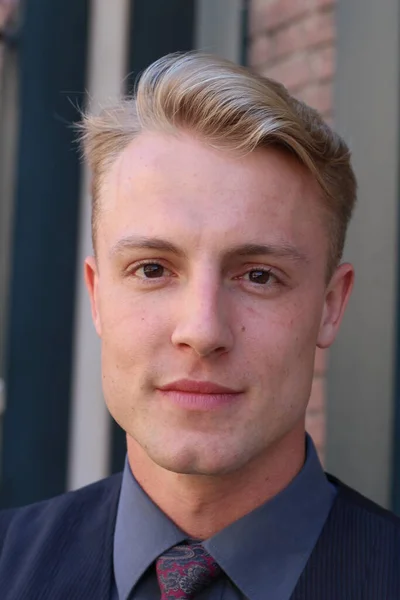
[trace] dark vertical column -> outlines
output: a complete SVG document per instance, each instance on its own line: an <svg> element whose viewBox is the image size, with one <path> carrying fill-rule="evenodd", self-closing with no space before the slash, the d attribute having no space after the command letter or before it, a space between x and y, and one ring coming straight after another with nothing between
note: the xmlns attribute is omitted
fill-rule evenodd
<svg viewBox="0 0 400 600"><path fill-rule="evenodd" d="M130 90L139 73L156 59L168 53L178 51L187 51L193 49L194 39L194 24L195 4L194 0L137 0L132 1L129 58L128 70L130 74L128 84ZM113 421L112 438L112 472L118 471L122 468L126 451L125 432Z"/></svg>
<svg viewBox="0 0 400 600"><path fill-rule="evenodd" d="M19 135L17 155L17 174L11 271L6 372L7 404L4 422L1 499L3 506L19 505L35 501L64 491L66 478L75 274L80 173L79 160L71 124L78 119L76 104L82 104L84 97L87 25L87 0L29 0L26 4L20 37L19 118Z"/></svg>
<svg viewBox="0 0 400 600"><path fill-rule="evenodd" d="M248 62L249 38L249 20L250 0L242 0L241 19L241 56L240 61L242 65L247 66Z"/></svg>

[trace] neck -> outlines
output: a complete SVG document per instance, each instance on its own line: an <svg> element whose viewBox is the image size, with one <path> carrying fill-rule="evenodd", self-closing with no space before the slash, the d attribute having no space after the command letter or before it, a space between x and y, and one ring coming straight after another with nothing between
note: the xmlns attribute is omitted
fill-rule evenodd
<svg viewBox="0 0 400 600"><path fill-rule="evenodd" d="M305 458L305 436L303 423L297 429L292 431L242 469L238 471L220 476L189 475L176 473L166 470L152 461L141 447L133 438L127 436L129 464L133 474L140 485L157 506L181 529L191 538L203 540L208 538L272 498L286 487L302 468Z"/></svg>

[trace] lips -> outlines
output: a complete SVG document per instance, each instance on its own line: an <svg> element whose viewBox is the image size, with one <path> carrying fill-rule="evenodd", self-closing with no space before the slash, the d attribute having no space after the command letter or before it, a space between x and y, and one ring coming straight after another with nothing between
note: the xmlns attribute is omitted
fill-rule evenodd
<svg viewBox="0 0 400 600"><path fill-rule="evenodd" d="M233 389L211 382L182 379L158 388L162 391L174 391L197 394L213 394L211 395L220 394L235 394L240 393Z"/></svg>
<svg viewBox="0 0 400 600"><path fill-rule="evenodd" d="M213 382L187 380L183 379L158 388L161 398L169 404L167 405L178 407L179 410L190 411L209 411L222 410L226 407L234 405L242 396L242 392L233 389Z"/></svg>

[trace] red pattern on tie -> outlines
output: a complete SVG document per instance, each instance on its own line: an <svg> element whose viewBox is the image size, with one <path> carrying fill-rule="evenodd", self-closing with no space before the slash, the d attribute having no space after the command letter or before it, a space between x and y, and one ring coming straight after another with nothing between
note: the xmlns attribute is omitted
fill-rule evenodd
<svg viewBox="0 0 400 600"><path fill-rule="evenodd" d="M201 543L197 542L196 543L177 545L159 557L156 563L156 568L158 580L161 592L161 600L190 600L217 578L221 571L220 567L205 549Z"/></svg>

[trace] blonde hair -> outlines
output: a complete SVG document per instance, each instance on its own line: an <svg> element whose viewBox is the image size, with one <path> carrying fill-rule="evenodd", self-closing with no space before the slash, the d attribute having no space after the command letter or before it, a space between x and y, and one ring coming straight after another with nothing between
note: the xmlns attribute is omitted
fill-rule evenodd
<svg viewBox="0 0 400 600"><path fill-rule="evenodd" d="M99 196L104 175L128 144L143 131L161 131L174 133L184 130L191 132L215 148L233 150L243 155L257 148L275 145L290 151L312 173L322 189L322 199L327 209L330 250L328 270L331 272L341 259L347 228L356 199L356 181L350 162L350 153L346 144L324 121L317 111L291 96L282 84L253 73L247 69L217 57L196 52L167 55L150 65L139 78L133 95L124 99L114 106L102 110L99 115L86 114L78 126L86 160L92 172L92 231L94 247L99 209Z"/></svg>

